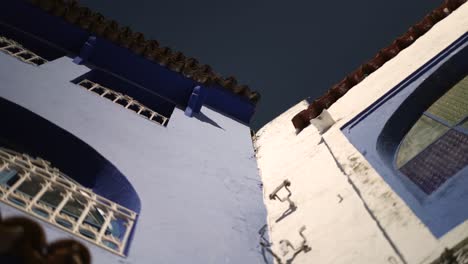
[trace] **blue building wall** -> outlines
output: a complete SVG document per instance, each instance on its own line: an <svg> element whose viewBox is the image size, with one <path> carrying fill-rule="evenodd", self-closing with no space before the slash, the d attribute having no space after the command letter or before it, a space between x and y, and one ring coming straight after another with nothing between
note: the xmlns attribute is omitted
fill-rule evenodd
<svg viewBox="0 0 468 264"><path fill-rule="evenodd" d="M124 78L148 93L156 94L171 103L182 107L186 107L194 87L201 84L195 81L143 57L100 36L95 36L88 31L66 21L62 18L49 14L25 0L3 2L3 7L0 11L0 32L6 31L15 38L31 45L33 50L40 51L49 57L53 57L61 53L73 56L87 57L82 63L89 65L96 69L107 71ZM207 95L205 104L245 124L249 123L255 111L255 105L246 98L233 93L217 84L210 84L207 88Z"/></svg>
<svg viewBox="0 0 468 264"><path fill-rule="evenodd" d="M136 191L141 201L141 209L127 258L122 258L86 242L92 253L94 263L259 263L263 261L258 244L258 230L265 224L266 216L249 127L231 118L205 107L193 118L185 117L183 109L175 108L167 128L153 123L72 83L74 79L90 71L87 67L74 64L71 58L63 57L38 67L26 64L0 52L0 96L39 115L69 132L90 146L107 159L125 175ZM48 238L53 239L73 236L44 223ZM0 208L4 216L21 213L1 203Z"/></svg>

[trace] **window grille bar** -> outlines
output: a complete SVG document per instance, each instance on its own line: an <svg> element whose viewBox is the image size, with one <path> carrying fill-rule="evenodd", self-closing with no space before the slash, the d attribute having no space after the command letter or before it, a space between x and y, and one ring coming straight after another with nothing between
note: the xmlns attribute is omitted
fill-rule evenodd
<svg viewBox="0 0 468 264"><path fill-rule="evenodd" d="M32 208L32 206L35 206L37 201L41 198L43 194L49 190L50 190L51 184L51 182L48 182L44 184L41 184L41 189L34 197L30 202L31 203L27 206L26 210L30 211Z"/></svg>
<svg viewBox="0 0 468 264"><path fill-rule="evenodd" d="M90 201L89 200L85 208L79 218L75 224L74 229L73 227L73 232L78 232L80 226L83 222L84 220L87 216L94 204L94 202Z"/></svg>
<svg viewBox="0 0 468 264"><path fill-rule="evenodd" d="M132 104L133 106L133 100L128 101L130 102L124 107L128 109Z"/></svg>
<svg viewBox="0 0 468 264"><path fill-rule="evenodd" d="M13 186L11 186L5 195L7 197L11 194L27 179L29 179L29 172L28 172L24 174L26 175L21 175L20 173L16 174L19 175L20 179L13 184Z"/></svg>
<svg viewBox="0 0 468 264"><path fill-rule="evenodd" d="M99 87L99 85L97 84L93 84L93 85L90 89L89 87L89 91L93 91L95 89Z"/></svg>
<svg viewBox="0 0 468 264"><path fill-rule="evenodd" d="M102 242L102 238L104 235L107 229L110 224L111 220L113 219L114 215L112 211L110 211L106 214L105 219L105 221L102 226L97 238L97 242L100 243Z"/></svg>
<svg viewBox="0 0 468 264"><path fill-rule="evenodd" d="M63 208L68 202L72 195L72 193L68 191L67 190L65 194L61 193L63 199L57 207L51 216L51 218L55 223L55 217L61 212Z"/></svg>
<svg viewBox="0 0 468 264"><path fill-rule="evenodd" d="M431 119L436 122L437 122L447 127L452 128L454 127L448 123L448 122L443 119L436 116L426 111L422 113L424 114L423 115Z"/></svg>
<svg viewBox="0 0 468 264"><path fill-rule="evenodd" d="M13 54L13 55L17 56L23 54L24 53L28 53L29 51L24 49L22 50L20 50Z"/></svg>
<svg viewBox="0 0 468 264"><path fill-rule="evenodd" d="M2 48L0 49L7 52L8 52L7 49L10 48L14 47L16 45L12 44L9 44L9 45Z"/></svg>
<svg viewBox="0 0 468 264"><path fill-rule="evenodd" d="M133 227L134 223L134 221L132 220L128 220L128 222L124 225L126 226L126 230L123 238L121 243L122 245L120 249L120 253L123 254L124 254L125 246L130 235L130 233Z"/></svg>
<svg viewBox="0 0 468 264"><path fill-rule="evenodd" d="M30 62L36 59L41 59L39 56L35 55L34 55L30 58L25 60L25 61Z"/></svg>

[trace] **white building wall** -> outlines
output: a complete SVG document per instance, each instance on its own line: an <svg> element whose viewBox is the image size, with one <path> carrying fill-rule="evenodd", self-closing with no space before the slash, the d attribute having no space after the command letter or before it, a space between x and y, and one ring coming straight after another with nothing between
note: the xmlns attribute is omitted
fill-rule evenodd
<svg viewBox="0 0 468 264"><path fill-rule="evenodd" d="M264 187L264 199L267 206L269 230L274 252L281 256L280 240L289 239L295 245L299 245L300 240L297 231L301 226L306 225L305 235L312 250L306 253L300 252L292 263L429 263L441 254L445 247L452 247L468 236L468 221L461 224L440 238L434 237L431 233L384 181L366 160L354 147L341 132L341 127L462 35L468 31L468 4L464 4L449 16L437 24L427 33L393 59L353 88L327 111L335 122L322 136L312 124L296 135L291 120L294 115L307 107L305 100L293 107L265 126L257 134L256 145L258 163ZM276 200L271 200L267 197L285 178L291 182L292 200L297 204L297 210L279 222L274 222L285 209L287 205ZM290 251L282 260L288 259L291 255Z"/></svg>

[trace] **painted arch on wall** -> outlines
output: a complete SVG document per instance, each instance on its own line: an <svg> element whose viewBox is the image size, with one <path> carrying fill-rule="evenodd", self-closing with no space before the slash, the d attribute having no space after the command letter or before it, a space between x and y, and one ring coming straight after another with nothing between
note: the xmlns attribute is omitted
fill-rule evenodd
<svg viewBox="0 0 468 264"><path fill-rule="evenodd" d="M0 131L0 146L22 153L26 153L33 157L40 157L50 162L81 185L92 190L96 193L139 214L141 207L141 203L137 193L131 184L123 174L109 161L90 146L72 134L34 113L18 105L0 97L0 109L2 124Z"/></svg>

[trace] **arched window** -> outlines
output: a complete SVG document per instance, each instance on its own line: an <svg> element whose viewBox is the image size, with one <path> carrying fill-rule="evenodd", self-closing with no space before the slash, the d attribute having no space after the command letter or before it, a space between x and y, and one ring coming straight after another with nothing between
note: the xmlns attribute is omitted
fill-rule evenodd
<svg viewBox="0 0 468 264"><path fill-rule="evenodd" d="M52 224L59 228L96 244L119 255L124 255L125 249L136 218L136 213L95 193L90 189L84 187L66 175L56 168L52 167L50 163L40 158L33 158L25 154L21 154L4 148L0 148L0 200L5 203Z"/></svg>
<svg viewBox="0 0 468 264"><path fill-rule="evenodd" d="M430 194L436 190L445 182L466 166L468 166L468 75L451 88L427 109L412 127L403 139L396 153L395 160L395 167L427 194Z"/></svg>
<svg viewBox="0 0 468 264"><path fill-rule="evenodd" d="M468 80L468 33L459 38L404 79L342 128L343 133L382 178L434 235L439 238L468 219L468 210L462 210L468 201Z"/></svg>

